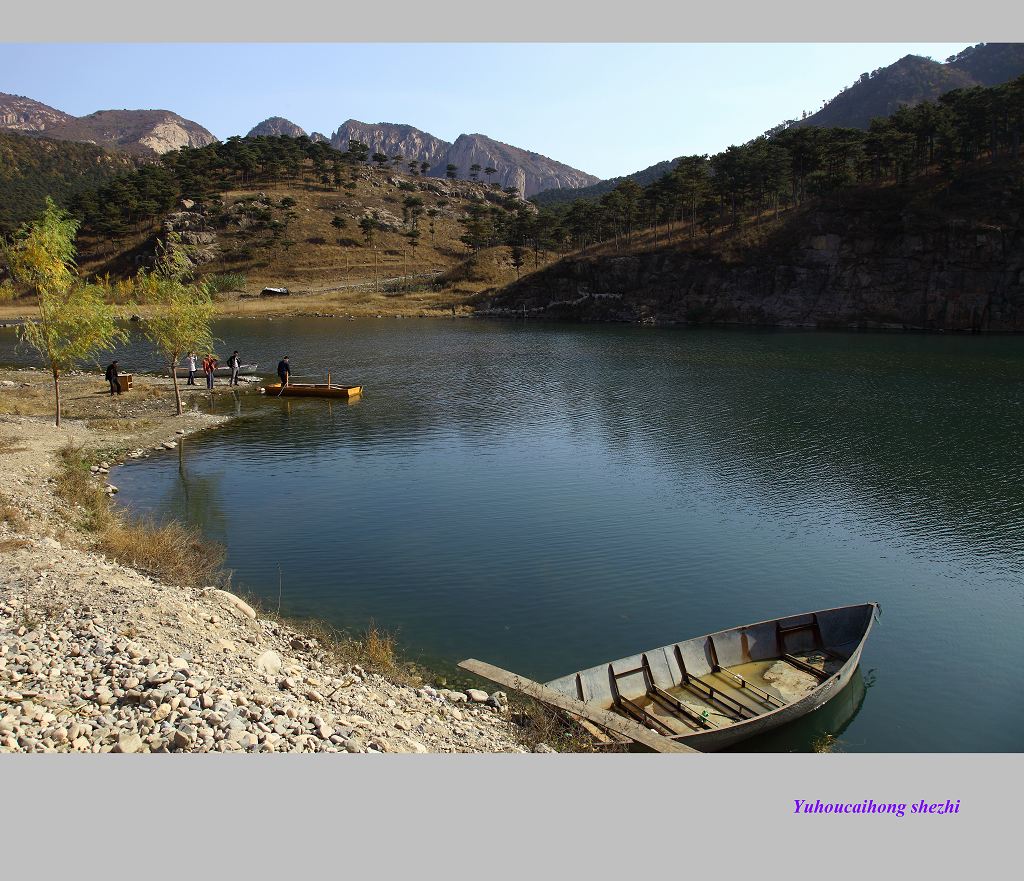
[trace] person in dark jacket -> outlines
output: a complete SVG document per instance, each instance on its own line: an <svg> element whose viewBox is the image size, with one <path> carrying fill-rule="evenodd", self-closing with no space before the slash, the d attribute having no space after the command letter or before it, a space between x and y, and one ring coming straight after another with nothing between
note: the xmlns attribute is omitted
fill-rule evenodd
<svg viewBox="0 0 1024 881"><path fill-rule="evenodd" d="M227 364L231 371L229 385L239 386L238 374L240 367L239 353L236 349L229 358Z"/></svg>
<svg viewBox="0 0 1024 881"><path fill-rule="evenodd" d="M277 372L283 387L289 385L290 375L290 370L289 357L285 355L278 365Z"/></svg>
<svg viewBox="0 0 1024 881"><path fill-rule="evenodd" d="M119 374L118 361L115 360L107 367L105 377L110 385L110 395L120 395L122 391L119 379Z"/></svg>

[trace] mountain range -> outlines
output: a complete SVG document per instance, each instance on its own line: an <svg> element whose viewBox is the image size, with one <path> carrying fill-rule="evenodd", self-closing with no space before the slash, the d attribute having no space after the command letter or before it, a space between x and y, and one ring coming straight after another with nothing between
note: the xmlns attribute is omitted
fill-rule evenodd
<svg viewBox="0 0 1024 881"><path fill-rule="evenodd" d="M670 158L624 177L603 180L545 156L478 134L460 134L453 144L410 125L391 123L366 123L349 118L330 136L314 132L308 137L344 151L352 139L367 143L371 152L403 157L404 162L428 163L428 176L445 177L448 164L456 166L459 177L470 178L472 165L479 165L478 179L513 188L545 205L601 196L627 177L644 186L669 171L676 160ZM889 115L901 106L932 99L956 88L997 85L1024 73L1024 44L984 43L968 48L942 63L911 54L884 68L865 73L816 112L781 126L836 126L866 128L874 117ZM0 93L0 129L57 140L82 142L145 159L183 147L200 147L217 141L214 135L200 124L167 110L101 110L79 118L24 96ZM256 125L248 134L297 137L307 134L298 124L276 115Z"/></svg>
<svg viewBox="0 0 1024 881"><path fill-rule="evenodd" d="M461 134L453 144L410 125L389 123L366 123L349 118L329 138L318 133L311 135L312 140L327 140L334 149L345 151L352 139L367 144L371 153L379 153L390 157L401 156L404 162L428 163L427 176L445 178L448 164L455 165L461 178L470 177L472 165L479 165L478 179L499 184L503 188L513 187L526 197L547 189L573 189L596 183L598 178L540 154L497 141L482 134ZM249 136L266 135L285 135L295 137L306 133L301 127L283 117L270 117L250 130ZM484 172L487 168L496 169L490 176Z"/></svg>

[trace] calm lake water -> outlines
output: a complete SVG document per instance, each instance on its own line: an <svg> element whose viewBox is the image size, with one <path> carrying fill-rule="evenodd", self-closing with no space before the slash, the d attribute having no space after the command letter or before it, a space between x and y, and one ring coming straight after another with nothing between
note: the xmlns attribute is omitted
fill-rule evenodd
<svg viewBox="0 0 1024 881"><path fill-rule="evenodd" d="M687 637L766 618L873 599L883 614L864 651L861 676L830 707L744 749L806 749L820 732L840 733L841 748L850 751L1016 751L1024 747L1024 703L1019 686L1024 654L1024 338L668 329L449 321L291 319L222 321L216 335L269 372L287 351L298 375L332 368L335 381L366 386L358 403L239 396L216 403L248 417L116 473L121 502L138 512L186 518L226 545L236 581L268 602L290 614L323 617L356 631L371 621L396 632L406 649L441 667L471 655L542 680ZM144 345L125 352L128 369L154 365ZM0 360L13 361L9 334L0 338Z"/></svg>

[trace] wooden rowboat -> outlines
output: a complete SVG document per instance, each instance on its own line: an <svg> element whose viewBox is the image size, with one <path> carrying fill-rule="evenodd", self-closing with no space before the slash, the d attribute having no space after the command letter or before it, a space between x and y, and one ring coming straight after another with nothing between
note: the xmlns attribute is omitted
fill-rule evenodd
<svg viewBox="0 0 1024 881"><path fill-rule="evenodd" d="M553 704L611 730L609 712L639 724L668 746L669 742L706 752L722 749L795 720L819 708L840 693L856 671L877 610L877 603L864 603L764 621L689 639L563 676L545 684L530 683L532 696ZM470 659L459 666L514 688L520 677Z"/></svg>
<svg viewBox="0 0 1024 881"><path fill-rule="evenodd" d="M360 395L362 391L362 386L341 386L328 383L324 384L304 384L296 383L287 385L282 389L280 382L263 387L266 395L274 397L299 396L335 398L350 398Z"/></svg>

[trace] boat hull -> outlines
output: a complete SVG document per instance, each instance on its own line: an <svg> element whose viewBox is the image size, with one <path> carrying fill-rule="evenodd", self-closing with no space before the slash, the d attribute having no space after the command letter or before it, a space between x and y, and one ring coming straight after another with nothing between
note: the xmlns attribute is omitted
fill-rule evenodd
<svg viewBox="0 0 1024 881"><path fill-rule="evenodd" d="M688 676L698 680L724 669L753 662L778 660L802 652L816 652L825 649L835 653L834 669L828 676L823 670L818 685L797 699L755 716L725 726L672 735L672 739L703 752L718 751L791 722L819 708L839 694L850 681L859 664L864 645L873 623L876 605L868 603L760 622L702 636L594 667L546 683L548 688L606 709L617 710L630 702L644 699L654 687L666 690L677 688Z"/></svg>
<svg viewBox="0 0 1024 881"><path fill-rule="evenodd" d="M289 397L293 396L335 398L350 398L360 395L362 391L362 386L332 386L313 384L289 384L282 389L281 383L265 385L265 393L269 396Z"/></svg>
<svg viewBox="0 0 1024 881"><path fill-rule="evenodd" d="M250 376L257 374L258 364L247 364L240 366L238 373L241 376ZM219 366L214 371L214 377L230 377L231 373L231 369L226 366ZM189 371L187 367L179 366L175 368L175 375L179 378L187 378ZM206 376L198 366L195 372L197 377ZM170 377L170 368L166 368L166 373Z"/></svg>

